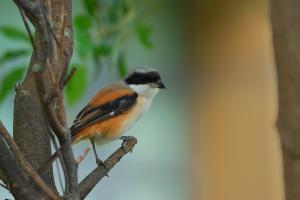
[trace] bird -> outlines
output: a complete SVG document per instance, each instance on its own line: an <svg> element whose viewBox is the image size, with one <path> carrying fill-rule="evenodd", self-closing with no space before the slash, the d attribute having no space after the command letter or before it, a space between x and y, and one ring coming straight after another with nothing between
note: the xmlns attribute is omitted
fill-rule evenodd
<svg viewBox="0 0 300 200"><path fill-rule="evenodd" d="M130 136L122 136L148 111L153 99L159 91L166 88L161 78L159 71L153 68L136 68L121 80L108 85L101 89L96 94L78 114L69 130L72 144L76 144L80 141L88 139L92 143L93 150L97 165L105 165L98 156L96 151L95 144L102 145L118 139L126 140ZM38 171L41 173L45 172L52 164L59 155L56 151L49 159Z"/></svg>

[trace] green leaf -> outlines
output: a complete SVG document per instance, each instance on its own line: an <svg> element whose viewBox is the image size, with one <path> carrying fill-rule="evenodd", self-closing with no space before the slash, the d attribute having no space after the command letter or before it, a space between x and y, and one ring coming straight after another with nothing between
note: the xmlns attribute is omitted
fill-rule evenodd
<svg viewBox="0 0 300 200"><path fill-rule="evenodd" d="M120 0L118 1L110 1L110 7L109 5L107 16L109 20L109 22L113 24L118 22L130 12L131 8L130 2L125 0Z"/></svg>
<svg viewBox="0 0 300 200"><path fill-rule="evenodd" d="M83 0L83 3L86 10L90 15L95 15L96 11L99 9L99 5L97 1L98 0Z"/></svg>
<svg viewBox="0 0 300 200"><path fill-rule="evenodd" d="M98 77L100 73L102 65L101 64L102 57L100 55L96 54L93 52L93 59L94 65L93 63L95 70L93 73L93 78L96 80Z"/></svg>
<svg viewBox="0 0 300 200"><path fill-rule="evenodd" d="M138 22L137 24L136 22L135 29L137 34L140 41L144 46L145 47L150 49L154 47L154 46L151 40L151 35L152 37L153 32L152 28L144 23L140 22Z"/></svg>
<svg viewBox="0 0 300 200"><path fill-rule="evenodd" d="M7 73L2 79L0 87L0 102L2 102L7 95L12 91L17 81L20 81L23 76L24 70L25 72L25 68L24 66L20 66L16 68L15 68Z"/></svg>
<svg viewBox="0 0 300 200"><path fill-rule="evenodd" d="M130 5L129 1L122 1L121 10L122 15L125 16L129 13L131 9L131 5Z"/></svg>
<svg viewBox="0 0 300 200"><path fill-rule="evenodd" d="M117 11L119 11L118 8L119 7L113 6L108 10L108 15L107 13L109 21L109 22L113 24L118 22L120 17L119 14L121 14Z"/></svg>
<svg viewBox="0 0 300 200"><path fill-rule="evenodd" d="M92 47L91 40L90 36L88 31L84 30L76 29L75 32L75 52L78 52L79 57L82 59L86 58L88 54Z"/></svg>
<svg viewBox="0 0 300 200"><path fill-rule="evenodd" d="M98 46L94 47L94 49L93 50L96 55L100 55L107 56L111 54L112 50L112 46L104 43L102 44L101 44Z"/></svg>
<svg viewBox="0 0 300 200"><path fill-rule="evenodd" d="M76 28L81 29L86 29L90 28L92 24L91 19L89 16L85 15L77 15L74 19L74 26L75 24Z"/></svg>
<svg viewBox="0 0 300 200"><path fill-rule="evenodd" d="M124 53L120 53L119 57L118 58L118 67L120 76L123 77L127 74L127 69L126 64L125 55Z"/></svg>
<svg viewBox="0 0 300 200"><path fill-rule="evenodd" d="M29 37L28 39L27 33L21 30L20 30L13 26L1 26L0 29L0 33L1 33L8 38L12 39L16 39L28 42L30 42Z"/></svg>
<svg viewBox="0 0 300 200"><path fill-rule="evenodd" d="M29 55L30 51L26 49L19 49L15 50L9 50L5 52L4 53L0 58L0 65L8 61L16 59L22 56Z"/></svg>
<svg viewBox="0 0 300 200"><path fill-rule="evenodd" d="M80 97L84 94L87 87L88 81L88 75L86 67L82 66L80 66L78 67L76 72L72 78L68 83L66 87L66 91L67 101L71 106L73 104L80 99Z"/></svg>

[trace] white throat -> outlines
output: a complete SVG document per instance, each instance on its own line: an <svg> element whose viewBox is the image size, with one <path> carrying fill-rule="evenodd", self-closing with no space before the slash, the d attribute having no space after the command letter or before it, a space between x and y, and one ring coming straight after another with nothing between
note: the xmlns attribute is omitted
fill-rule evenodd
<svg viewBox="0 0 300 200"><path fill-rule="evenodd" d="M140 119L149 108L151 104L153 98L157 93L159 89L158 88L154 88L148 85L138 85L130 84L129 87L135 91L138 95L137 105L135 107L135 114L130 118L131 119L126 121L124 129L125 130L124 132L128 131L135 123L138 119Z"/></svg>
<svg viewBox="0 0 300 200"><path fill-rule="evenodd" d="M158 88L154 88L147 84L139 85L130 84L129 87L135 91L135 92L139 94L138 95L143 97L146 98L146 99L151 101L156 94L157 94L159 90Z"/></svg>

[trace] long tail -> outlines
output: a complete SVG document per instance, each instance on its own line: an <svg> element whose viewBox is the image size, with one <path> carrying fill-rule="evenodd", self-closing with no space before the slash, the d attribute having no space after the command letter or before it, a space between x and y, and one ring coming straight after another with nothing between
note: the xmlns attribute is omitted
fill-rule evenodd
<svg viewBox="0 0 300 200"><path fill-rule="evenodd" d="M52 153L52 156L48 159L46 163L37 170L40 175L42 175L51 167L53 162L58 158L58 154L56 151L53 155Z"/></svg>

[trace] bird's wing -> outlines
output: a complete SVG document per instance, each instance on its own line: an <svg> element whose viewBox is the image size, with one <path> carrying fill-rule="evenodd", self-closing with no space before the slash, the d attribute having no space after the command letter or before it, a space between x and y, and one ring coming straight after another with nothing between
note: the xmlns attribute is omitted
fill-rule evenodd
<svg viewBox="0 0 300 200"><path fill-rule="evenodd" d="M72 127L70 129L72 138L76 133L77 133L89 126L109 119L119 115L125 112L130 110L136 103L137 99L137 93L130 91L125 94L119 93L123 94L117 98L116 98L105 103L103 103L99 105L94 105L90 102L86 107L84 107L82 111L80 111L73 123ZM114 91L113 94L114 95L118 92ZM102 95L98 94L99 98Z"/></svg>

